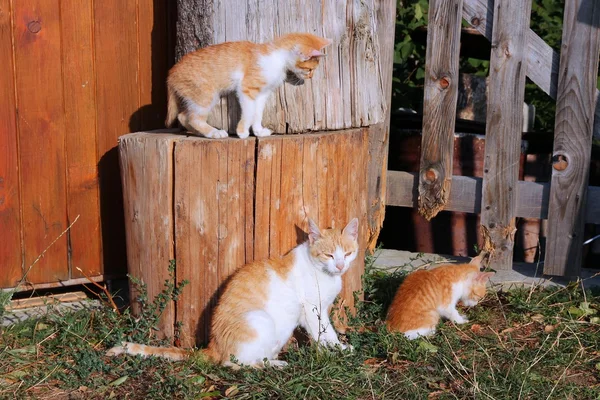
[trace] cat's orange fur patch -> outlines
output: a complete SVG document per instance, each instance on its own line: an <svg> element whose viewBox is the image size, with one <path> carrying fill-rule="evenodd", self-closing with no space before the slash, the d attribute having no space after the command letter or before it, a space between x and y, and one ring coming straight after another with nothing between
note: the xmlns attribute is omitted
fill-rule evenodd
<svg viewBox="0 0 600 400"><path fill-rule="evenodd" d="M448 307L452 301L454 285L460 282L469 282L470 277L475 276L473 283L469 288L469 298L478 301L485 296L488 273L480 273L480 261L478 257L469 264L452 264L442 265L430 270L419 270L412 273L407 276L397 291L388 311L386 324L389 331L407 332L428 328L435 328L440 318L439 309Z"/></svg>

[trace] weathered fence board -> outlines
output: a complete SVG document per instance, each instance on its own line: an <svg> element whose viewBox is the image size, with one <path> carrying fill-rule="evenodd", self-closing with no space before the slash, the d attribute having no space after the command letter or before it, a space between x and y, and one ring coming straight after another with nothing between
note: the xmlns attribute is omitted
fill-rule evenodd
<svg viewBox="0 0 600 400"><path fill-rule="evenodd" d="M556 99L558 81L559 61L560 57L558 53L554 50L538 35L530 28L527 32L527 75L537 86L554 99ZM468 21L471 25L486 37L491 40L492 34L492 9L488 7L491 3L487 0L464 0L463 14L463 18ZM594 117L594 125L593 134L595 138L600 138L600 102L597 102ZM600 97L600 91L596 89L596 97Z"/></svg>
<svg viewBox="0 0 600 400"><path fill-rule="evenodd" d="M15 53L16 89L19 138L22 214L24 254L24 263L26 270L38 257L67 227L65 208L66 200L65 163L65 122L63 110L63 93L61 69L61 46L58 1L38 0L13 1ZM67 236L62 236L47 251L27 276L28 281L38 283L68 279ZM40 69L40 60L44 60L44 67ZM47 97L50 92L54 97Z"/></svg>
<svg viewBox="0 0 600 400"><path fill-rule="evenodd" d="M423 112L423 126L421 154L419 194L419 212L428 220L434 217L446 204L450 190L452 175L452 164L456 107L457 101L460 28L463 0L430 0L427 42Z"/></svg>
<svg viewBox="0 0 600 400"><path fill-rule="evenodd" d="M554 137L553 164L549 210L548 233L544 272L552 275L579 276L581 265L584 219L584 212L586 204L593 128L600 45L600 4L594 1L582 0L567 1L564 13L555 128Z"/></svg>
<svg viewBox="0 0 600 400"><path fill-rule="evenodd" d="M93 239L100 236L100 215L98 195L96 131L96 114L94 65L92 28L93 24L92 9L92 0L83 1L64 1L60 2L63 64L63 84L66 95L64 99L65 115L68 125L66 132L66 152L68 189L67 220L69 224L79 216L79 218L68 233L69 243L71 250L69 264L71 278L80 278L84 276L77 268L81 269L88 276L95 276L101 274L101 241Z"/></svg>
<svg viewBox="0 0 600 400"><path fill-rule="evenodd" d="M550 188L550 183L540 182L519 181L517 190L515 216L524 218L547 219ZM449 199L444 211L453 211L477 214L481 212L481 196L482 178L455 175ZM404 171L388 171L387 190L387 206L416 207L418 200L418 174ZM595 224L600 224L600 207L596 207L600 202L600 187L588 187L588 203L585 208L584 219L586 223Z"/></svg>
<svg viewBox="0 0 600 400"><path fill-rule="evenodd" d="M131 134L120 140L119 147L122 183L127 189L124 193L124 213L128 226L126 234L129 275L141 277L147 286L148 299L152 299L164 289L164 283L169 277L168 270L169 262L174 259L174 231L172 190L173 186L173 173L172 156L175 139L175 135L161 134L148 135L140 134ZM174 306L170 301L162 314L159 326L161 334L172 337L174 330ZM130 285L130 298L135 299L139 294L133 285Z"/></svg>
<svg viewBox="0 0 600 400"><path fill-rule="evenodd" d="M516 191L518 178L523 120L522 108L526 75L526 63L524 52L526 48L526 32L529 26L531 7L531 0L497 0L494 4L494 28L492 36L492 43L487 111L484 172L482 194L481 227L486 251L490 252L490 266L496 269L512 269L515 226Z"/></svg>
<svg viewBox="0 0 600 400"><path fill-rule="evenodd" d="M14 111L16 107L13 68L12 27L10 13L4 11L10 8L10 0L0 0L0 58L3 62L3 73L0 73L0 91L3 97L0 106L0 149L2 155L0 159L0 225L2 229L2 240L0 240L0 287L12 287L21 279L22 275L21 220L20 210L19 185L17 130L16 116Z"/></svg>

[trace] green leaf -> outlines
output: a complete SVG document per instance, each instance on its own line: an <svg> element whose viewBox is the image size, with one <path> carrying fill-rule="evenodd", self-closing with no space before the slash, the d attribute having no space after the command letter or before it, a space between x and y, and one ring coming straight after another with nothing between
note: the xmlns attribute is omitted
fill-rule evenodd
<svg viewBox="0 0 600 400"><path fill-rule="evenodd" d="M430 353L437 353L438 349L438 347L426 341L422 340L419 344L419 348L420 348Z"/></svg>
<svg viewBox="0 0 600 400"><path fill-rule="evenodd" d="M128 378L127 374L109 383L109 386L118 386L125 382Z"/></svg>
<svg viewBox="0 0 600 400"><path fill-rule="evenodd" d="M579 309L581 309L583 311L583 315L592 315L596 313L596 310L595 310L591 308L589 303L587 302L582 302L581 304L580 302Z"/></svg>
<svg viewBox="0 0 600 400"><path fill-rule="evenodd" d="M420 4L417 3L415 6L415 17L417 20L421 20L423 17L423 13Z"/></svg>
<svg viewBox="0 0 600 400"><path fill-rule="evenodd" d="M219 396L222 394L218 391L211 391L213 392L208 392L202 393L198 396L201 398L208 397Z"/></svg>
<svg viewBox="0 0 600 400"><path fill-rule="evenodd" d="M415 78L418 79L423 79L425 74L424 70L425 69L421 67L419 68L418 68L415 74Z"/></svg>

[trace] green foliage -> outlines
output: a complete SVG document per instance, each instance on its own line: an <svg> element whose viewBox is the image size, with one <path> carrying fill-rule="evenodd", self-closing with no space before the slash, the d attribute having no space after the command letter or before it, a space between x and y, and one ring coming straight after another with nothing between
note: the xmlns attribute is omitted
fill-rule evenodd
<svg viewBox="0 0 600 400"><path fill-rule="evenodd" d="M411 341L400 335L387 332L383 322L386 309L405 274L403 267L385 273L374 268L374 257L367 257L364 281L365 301L357 304L358 312L342 340L353 344L353 353L311 345L292 345L280 356L290 364L284 370L243 368L238 371L208 363L198 352L185 362L170 362L162 359L125 356L110 358L104 356L106 350L123 338L139 338L143 343L160 344L151 334L166 301L177 296L181 288L171 275L159 300L149 303L144 292L139 293L144 305L139 318L133 318L127 311L120 315L108 307L99 310L65 313L51 310L48 315L37 320L28 320L5 329L0 336L0 398L173 399L227 398L242 399L423 399L484 398L504 399L531 398L598 398L598 370L600 366L599 324L600 302L592 291L583 292L579 284L558 288L527 287L508 291L490 291L486 299L476 307L464 310L471 322L460 326L447 322L441 323L435 336ZM421 257L411 260L411 265L429 263ZM146 332L138 336L136 330Z"/></svg>

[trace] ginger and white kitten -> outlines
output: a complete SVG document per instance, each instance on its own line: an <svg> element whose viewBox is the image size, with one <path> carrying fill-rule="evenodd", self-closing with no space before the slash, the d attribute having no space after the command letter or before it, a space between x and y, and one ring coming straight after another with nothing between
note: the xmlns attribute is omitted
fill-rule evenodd
<svg viewBox="0 0 600 400"><path fill-rule="evenodd" d="M230 361L232 355L241 364L262 368L264 358L273 366L283 367L286 363L277 359L279 352L291 337L297 325L303 327L312 339L325 346L339 345L343 350L347 347L339 341L328 314L329 310L342 287L342 275L347 271L358 252L358 220L354 217L343 230L329 229L321 231L313 221L309 219L309 240L295 248L284 257L250 263L237 270L228 283L213 314L209 346L202 352L212 361L225 365L234 366ZM131 343L125 343L109 350L107 355L128 354L153 355L176 360L187 357L191 351L175 348L162 348Z"/></svg>
<svg viewBox="0 0 600 400"><path fill-rule="evenodd" d="M419 270L409 274L399 287L388 311L386 324L389 331L403 332L407 338L412 339L433 334L441 316L459 324L469 322L464 316L460 315L456 308L457 302L461 301L464 306L475 306L486 294L486 283L493 272L480 272L480 255L467 264L447 264L428 270Z"/></svg>
<svg viewBox="0 0 600 400"><path fill-rule="evenodd" d="M207 123L208 115L223 93L235 92L239 100L242 114L235 133L241 138L248 138L250 126L256 137L268 136L273 132L262 126L262 118L265 104L270 94L287 80L297 84L311 78L321 56L323 48L330 44L330 40L307 33L293 33L279 37L271 42L258 44L246 41L224 43L205 47L186 55L171 69L167 80L168 98L168 112L166 122L167 128L178 118L181 124L191 132L210 138L223 138L228 136L226 131L214 128Z"/></svg>

